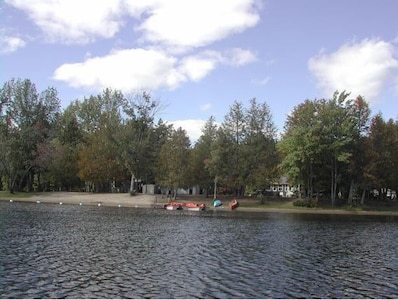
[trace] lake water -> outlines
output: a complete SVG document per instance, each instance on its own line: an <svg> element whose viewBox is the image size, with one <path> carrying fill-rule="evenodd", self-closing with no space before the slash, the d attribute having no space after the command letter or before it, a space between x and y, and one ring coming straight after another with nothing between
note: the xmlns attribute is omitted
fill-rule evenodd
<svg viewBox="0 0 398 300"><path fill-rule="evenodd" d="M153 209L0 202L0 298L366 298L398 298L398 217L258 213L219 211L194 212Z"/></svg>

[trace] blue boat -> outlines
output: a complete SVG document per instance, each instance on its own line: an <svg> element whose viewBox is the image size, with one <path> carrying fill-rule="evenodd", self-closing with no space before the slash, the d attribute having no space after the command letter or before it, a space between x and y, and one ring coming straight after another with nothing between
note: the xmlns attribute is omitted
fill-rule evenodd
<svg viewBox="0 0 398 300"><path fill-rule="evenodd" d="M214 207L218 207L222 205L222 204L221 200L215 199L213 203Z"/></svg>

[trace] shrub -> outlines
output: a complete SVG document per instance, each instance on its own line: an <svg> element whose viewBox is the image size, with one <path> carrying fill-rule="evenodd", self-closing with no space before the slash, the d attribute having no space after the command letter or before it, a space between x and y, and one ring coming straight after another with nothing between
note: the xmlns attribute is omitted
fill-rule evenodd
<svg viewBox="0 0 398 300"><path fill-rule="evenodd" d="M259 200L259 203L262 205L266 203L267 199L267 197L265 195L261 194L257 196Z"/></svg>
<svg viewBox="0 0 398 300"><path fill-rule="evenodd" d="M317 205L317 200L315 199L297 199L299 200L295 200L293 203L294 206L305 207L316 207Z"/></svg>

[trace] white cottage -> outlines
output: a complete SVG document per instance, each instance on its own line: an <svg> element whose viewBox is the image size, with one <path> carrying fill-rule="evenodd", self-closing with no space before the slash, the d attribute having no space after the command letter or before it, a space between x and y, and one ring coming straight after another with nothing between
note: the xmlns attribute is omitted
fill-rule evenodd
<svg viewBox="0 0 398 300"><path fill-rule="evenodd" d="M296 191L298 190L297 186L290 186L288 179L286 176L281 176L278 182L275 183L270 186L270 190L273 192L277 192L281 197L290 197L294 196Z"/></svg>

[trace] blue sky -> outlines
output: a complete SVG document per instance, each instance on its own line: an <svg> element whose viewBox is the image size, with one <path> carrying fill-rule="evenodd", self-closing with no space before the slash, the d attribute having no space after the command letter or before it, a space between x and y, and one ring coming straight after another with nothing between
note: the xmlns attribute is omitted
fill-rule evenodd
<svg viewBox="0 0 398 300"><path fill-rule="evenodd" d="M106 87L120 89L127 95L142 90L150 91L152 96L164 103L165 107L159 116L164 120L185 128L193 141L197 138L205 121L212 115L221 123L235 99L247 105L253 96L260 102L266 101L270 107L276 127L281 131L287 116L295 106L307 99L330 98L335 90L352 92L352 99L361 94L370 103L373 114L381 112L385 118L398 119L398 0L263 0L144 0L5 0L0 2L0 84L12 78L32 79L40 92L49 86L57 88L64 109L73 100L98 94Z"/></svg>

